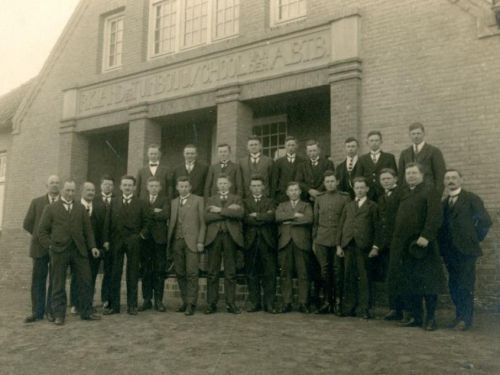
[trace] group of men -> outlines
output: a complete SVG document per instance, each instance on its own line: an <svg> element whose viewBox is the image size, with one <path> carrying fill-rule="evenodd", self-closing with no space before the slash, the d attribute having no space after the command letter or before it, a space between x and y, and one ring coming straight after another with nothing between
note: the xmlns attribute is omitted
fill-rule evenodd
<svg viewBox="0 0 500 375"><path fill-rule="evenodd" d="M297 307L300 312L333 313L339 316L362 316L366 319L373 318L374 282L387 281L390 311L383 319L396 320L406 327L422 326L428 330L436 329L435 314L438 296L444 283L443 260L448 270L450 294L456 306L456 318L451 326L464 331L472 325L476 259L481 255L480 244L492 223L479 196L462 189L462 176L458 170L446 169L442 151L424 141L424 126L417 122L408 127L412 145L401 153L398 166L395 156L382 150L382 134L378 131L369 132L366 139L370 152L358 157L359 142L354 137L345 140L346 160L335 168L332 161L322 155L318 142L310 139L306 144L306 159L297 154L298 144L294 137L286 137L285 155L275 160L263 154L259 137L249 137L248 155L236 163L231 161L231 147L226 144L217 145L218 161L210 166L198 160L196 146L187 144L184 149L184 164L168 169L161 161L160 147L152 144L148 150L148 164L134 176L122 176L119 186L120 194L114 197L114 180L109 176L102 176L99 195L91 181L82 184L80 201L75 200L75 182L66 180L60 189L58 176L51 176L47 183L48 193L33 200L23 225L32 236L30 255L33 259L32 294L32 313L25 322L40 320L46 315L57 324L64 324L66 309L66 270L71 266L71 304L85 320L100 319L92 305L96 278L102 260L104 271L101 294L105 315L120 313L120 294L124 259L126 255L127 312L132 315L152 308L164 313L163 292L168 263L173 264L182 299L178 312L193 316L197 307L200 254L207 256L207 315L217 312L219 295L219 275L223 264L225 308L227 312L237 314L241 311L236 303L236 275L238 269L245 268L248 290L247 312L285 313L293 310L293 277L298 281ZM142 305L138 304L138 279L142 279ZM277 305L276 291L278 274L282 301ZM46 284L49 272L48 297Z"/></svg>

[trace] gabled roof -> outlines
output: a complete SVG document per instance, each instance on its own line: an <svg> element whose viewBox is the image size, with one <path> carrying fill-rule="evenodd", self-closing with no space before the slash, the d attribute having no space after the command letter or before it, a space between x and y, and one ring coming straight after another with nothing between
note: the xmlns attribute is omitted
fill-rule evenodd
<svg viewBox="0 0 500 375"><path fill-rule="evenodd" d="M13 118L17 111L22 101L25 97L30 89L34 84L36 80L36 77L27 82L5 94L0 97L0 131L8 131L12 130L12 122Z"/></svg>

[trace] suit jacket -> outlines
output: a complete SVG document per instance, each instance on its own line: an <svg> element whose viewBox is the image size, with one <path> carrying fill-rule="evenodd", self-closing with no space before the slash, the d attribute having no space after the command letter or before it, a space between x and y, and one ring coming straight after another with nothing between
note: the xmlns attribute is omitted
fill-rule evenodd
<svg viewBox="0 0 500 375"><path fill-rule="evenodd" d="M178 196L178 192L176 190L176 182L177 178L183 176L187 176L191 184L191 194L199 196L204 196L204 189L208 171L209 168L208 165L201 161L196 160L194 166L192 170L189 174L186 169L185 163L174 168L171 178L171 191L170 195L173 199Z"/></svg>
<svg viewBox="0 0 500 375"><path fill-rule="evenodd" d="M23 227L27 232L31 234L30 252L29 256L33 258L37 258L42 257L48 254L48 248L43 247L40 242L38 234L38 229L44 208L49 204L48 194L39 197L32 200L23 222Z"/></svg>
<svg viewBox="0 0 500 375"><path fill-rule="evenodd" d="M338 182L337 190L349 193L352 200L355 196L353 188L353 182L354 178L360 176L359 158L358 156L358 160L354 166L351 172L348 171L347 166L347 160L345 160L339 164L335 170L335 175Z"/></svg>
<svg viewBox="0 0 500 375"><path fill-rule="evenodd" d="M265 190L264 194L272 197L271 181L273 168L273 160L269 157L265 155L261 154L258 163L254 166L251 160L250 155L244 158L240 159L239 164L240 166L244 190L244 196L251 196L251 193L249 189L251 178L253 175L257 175L261 176L264 180Z"/></svg>
<svg viewBox="0 0 500 375"><path fill-rule="evenodd" d="M391 243L394 230L395 222L401 195L401 187L395 187L392 191L389 197L385 193L379 196L377 204L378 208L378 221L377 232L375 240L375 244L380 250L389 249Z"/></svg>
<svg viewBox="0 0 500 375"><path fill-rule="evenodd" d="M338 245L337 240L338 233L341 229L340 224L342 213L345 207L350 201L348 194L349 193L333 191L335 192L326 192L317 197L314 204L314 214L313 237L316 244L329 247L335 247Z"/></svg>
<svg viewBox="0 0 500 375"><path fill-rule="evenodd" d="M392 168L397 174L397 167L395 158L393 154L381 151L377 163L374 163L371 157L370 153L365 154L360 157L357 164L359 164L359 175L366 178L370 188L368 194L368 198L374 201L377 201L379 196L384 193L384 190L380 184L379 179L380 171L385 168Z"/></svg>
<svg viewBox="0 0 500 375"><path fill-rule="evenodd" d="M142 199L148 198L149 194L147 190L147 182L148 178L153 176L148 164L146 166L140 169L137 174L137 181L136 196ZM170 191L170 173L166 166L165 166L161 162L158 167L154 176L160 180L162 189L160 192L160 195L169 197Z"/></svg>
<svg viewBox="0 0 500 375"><path fill-rule="evenodd" d="M149 211L148 214L151 219L149 223L150 223L148 230L151 238L158 244L167 244L167 223L170 217L170 201L167 197L163 196L158 196L153 203L151 203L148 196L146 203ZM155 212L154 209L161 209L161 212Z"/></svg>
<svg viewBox="0 0 500 375"><path fill-rule="evenodd" d="M126 240L131 236L148 238L151 218L149 212L146 202L134 196L128 206L123 205L123 196L117 196L110 201L109 213L106 218L104 237L104 242L110 242L113 248L121 248Z"/></svg>
<svg viewBox="0 0 500 375"><path fill-rule="evenodd" d="M399 178L401 184L405 184L405 166L412 162L417 162L424 166L424 176L425 182L434 186L439 194L442 194L444 187L444 182L443 180L446 169L445 162L442 153L438 148L427 143L426 142L420 151L416 156L413 149L413 145L401 152L399 160Z"/></svg>
<svg viewBox="0 0 500 375"><path fill-rule="evenodd" d="M198 252L197 243L204 243L206 232L206 226L204 218L204 198L191 194L187 199L184 207L185 211L184 221L187 225L182 225L182 231L184 239L189 249L194 252ZM180 198L178 197L171 201L171 205L170 224L168 230L168 244L171 245L174 238L176 228L178 221Z"/></svg>
<svg viewBox="0 0 500 375"><path fill-rule="evenodd" d="M294 163L289 163L286 156L280 158L276 160L273 167L272 178L272 187L273 191L272 196L274 196L278 202L282 202L288 200L288 198L286 195L287 184L291 181L295 181L297 170L299 165L305 161L305 159L297 155L296 154Z"/></svg>
<svg viewBox="0 0 500 375"><path fill-rule="evenodd" d="M243 185L240 166L236 163L229 161L226 168L222 169L220 163L212 164L209 169L207 175L204 192L205 199L214 195L217 194L217 180L218 176L222 173L228 175L232 186L231 185L230 193L242 196L243 194Z"/></svg>
<svg viewBox="0 0 500 375"><path fill-rule="evenodd" d="M96 247L89 216L85 208L80 202L74 201L70 212L67 211L61 200L46 206L43 212L39 228L39 237L42 247L49 249L55 252L64 252L69 246L73 242L82 256L87 257L89 250Z"/></svg>
<svg viewBox="0 0 500 375"><path fill-rule="evenodd" d="M346 248L353 239L357 247L361 249L370 250L374 242L377 223L377 205L372 200L367 199L362 206L358 208L358 202L353 201L346 205L343 211L340 222L341 229L338 233L338 237L337 242L342 248Z"/></svg>
<svg viewBox="0 0 500 375"><path fill-rule="evenodd" d="M276 244L276 240L274 224L275 218L275 208L274 201L268 197L262 196L260 202L256 203L252 195L243 200L245 215L244 219L245 249L251 248L254 244L256 238L260 235L270 248L275 249ZM258 217L251 217L249 214L256 212Z"/></svg>
<svg viewBox="0 0 500 375"><path fill-rule="evenodd" d="M317 166L313 167L311 161L307 160L300 164L297 169L296 179L300 184L302 192L303 197L309 199L308 190L312 189L321 190L323 189L323 177L325 171L330 170L334 171L334 164L328 159L324 158L320 158Z"/></svg>
<svg viewBox="0 0 500 375"><path fill-rule="evenodd" d="M457 251L465 255L478 256L482 255L482 251L480 247L480 243L486 236L488 231L492 224L491 218L486 210L482 201L476 194L466 191L462 189L453 207L449 206L448 197L442 201L443 217L443 224L440 229L438 238L441 252L445 256Z"/></svg>
<svg viewBox="0 0 500 375"><path fill-rule="evenodd" d="M279 230L278 249L281 249L288 245L292 240L299 249L308 251L312 249L311 232L311 226L313 223L313 211L311 205L303 201L298 202L295 208L293 208L291 202L281 202L276 210L276 221L279 225ZM297 218L293 215L298 212L304 215L302 218Z"/></svg>
<svg viewBox="0 0 500 375"><path fill-rule="evenodd" d="M92 212L90 218L92 228L97 248L102 249L104 241L104 234L106 221L106 217L109 211L109 206L105 204L100 196L95 198L92 202Z"/></svg>
<svg viewBox="0 0 500 375"><path fill-rule="evenodd" d="M221 225L225 225L231 237L240 248L244 248L244 243L242 225L242 220L244 216L244 210L243 203L240 197L230 193L224 207L221 201L218 193L207 200L205 212L205 221L207 225L207 233L205 241L206 246L210 245L216 238L220 230ZM220 213L211 213L207 211L210 206L215 206L223 208ZM231 209L227 208L232 204L236 204L241 207L238 209Z"/></svg>

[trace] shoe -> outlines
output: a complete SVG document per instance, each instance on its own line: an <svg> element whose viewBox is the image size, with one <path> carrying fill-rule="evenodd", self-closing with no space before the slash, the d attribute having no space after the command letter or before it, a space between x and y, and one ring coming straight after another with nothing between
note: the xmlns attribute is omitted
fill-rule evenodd
<svg viewBox="0 0 500 375"><path fill-rule="evenodd" d="M31 323L35 322L40 319L34 315L29 315L31 316L27 316L24 320L24 323Z"/></svg>
<svg viewBox="0 0 500 375"><path fill-rule="evenodd" d="M47 320L52 323L55 322L55 318L52 313L47 313Z"/></svg>
<svg viewBox="0 0 500 375"><path fill-rule="evenodd" d="M190 316L194 315L194 306L190 304L189 303L186 307L184 314L187 316Z"/></svg>
<svg viewBox="0 0 500 375"><path fill-rule="evenodd" d="M413 318L409 318L408 320L402 321L399 324L399 326L404 327L420 327L422 326L422 322Z"/></svg>
<svg viewBox="0 0 500 375"><path fill-rule="evenodd" d="M240 314L241 312L239 308L234 304L227 304L226 307L226 312L234 314Z"/></svg>
<svg viewBox="0 0 500 375"><path fill-rule="evenodd" d="M369 320L374 318L373 313L372 314L371 310L368 309L364 311L362 318L366 320Z"/></svg>
<svg viewBox="0 0 500 375"><path fill-rule="evenodd" d="M60 326L64 325L64 318L58 317L56 317L54 321L55 325L59 325Z"/></svg>
<svg viewBox="0 0 500 375"><path fill-rule="evenodd" d="M159 301L155 302L155 310L159 312L166 312L166 307L163 303L162 301Z"/></svg>
<svg viewBox="0 0 500 375"><path fill-rule="evenodd" d="M93 313L92 314L83 316L82 315L81 320L92 321L100 320L102 319L101 315L100 315Z"/></svg>
<svg viewBox="0 0 500 375"><path fill-rule="evenodd" d="M72 306L70 311L72 315L77 315L78 313L77 308L74 306Z"/></svg>
<svg viewBox="0 0 500 375"><path fill-rule="evenodd" d="M338 317L345 317L345 314L343 312L343 308L341 303L340 302L336 302L333 308L333 313Z"/></svg>
<svg viewBox="0 0 500 375"><path fill-rule="evenodd" d="M300 304L298 308L298 311L302 313L306 314L310 312L309 307L305 304Z"/></svg>
<svg viewBox="0 0 500 375"><path fill-rule="evenodd" d="M330 313L333 309L330 303L324 303L321 307L314 312L316 314L326 314Z"/></svg>
<svg viewBox="0 0 500 375"><path fill-rule="evenodd" d="M102 306L103 308L104 309L110 308L109 307L110 305L109 301L105 301Z"/></svg>
<svg viewBox="0 0 500 375"><path fill-rule="evenodd" d="M216 304L209 304L204 312L206 314L212 314L216 312L217 310L217 308ZM186 308L187 310L187 307Z"/></svg>
<svg viewBox="0 0 500 375"><path fill-rule="evenodd" d="M430 319L426 322L425 329L427 331L435 331L437 328L436 320L434 319Z"/></svg>
<svg viewBox="0 0 500 375"><path fill-rule="evenodd" d="M186 311L187 307L187 305L183 303L176 311L177 312L182 313Z"/></svg>
<svg viewBox="0 0 500 375"><path fill-rule="evenodd" d="M281 313L287 313L292 311L292 305L290 304L284 304L281 308Z"/></svg>
<svg viewBox="0 0 500 375"><path fill-rule="evenodd" d="M391 310L388 314L384 316L383 320L388 321L399 321L403 319L403 315L401 311L393 310Z"/></svg>
<svg viewBox="0 0 500 375"><path fill-rule="evenodd" d="M138 311L137 307L133 306L129 306L131 307L128 307L127 312L129 315L134 315L132 316L138 315Z"/></svg>
<svg viewBox="0 0 500 375"><path fill-rule="evenodd" d="M109 307L103 310L103 315L107 315L118 314L121 312L119 311Z"/></svg>
<svg viewBox="0 0 500 375"><path fill-rule="evenodd" d="M262 310L260 305L251 305L247 310L246 308L246 312L250 313L257 312Z"/></svg>
<svg viewBox="0 0 500 375"><path fill-rule="evenodd" d="M466 321L459 321L454 328L455 330L460 331L467 331L470 327L471 326L464 322Z"/></svg>
<svg viewBox="0 0 500 375"><path fill-rule="evenodd" d="M139 307L139 311L144 311L149 310L153 308L152 302L149 300L145 300L141 306Z"/></svg>

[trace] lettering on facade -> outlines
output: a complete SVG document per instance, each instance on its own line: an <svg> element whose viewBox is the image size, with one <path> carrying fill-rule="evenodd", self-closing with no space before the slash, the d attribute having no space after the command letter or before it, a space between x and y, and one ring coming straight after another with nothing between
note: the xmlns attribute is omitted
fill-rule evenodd
<svg viewBox="0 0 500 375"><path fill-rule="evenodd" d="M300 36L256 46L222 56L208 59L180 67L169 68L163 71L152 73L128 80L83 89L78 92L78 117L106 111L114 110L147 101L156 101L203 91L214 89L218 86L255 80L304 69L313 68L328 62L330 55L330 30L326 29Z"/></svg>

